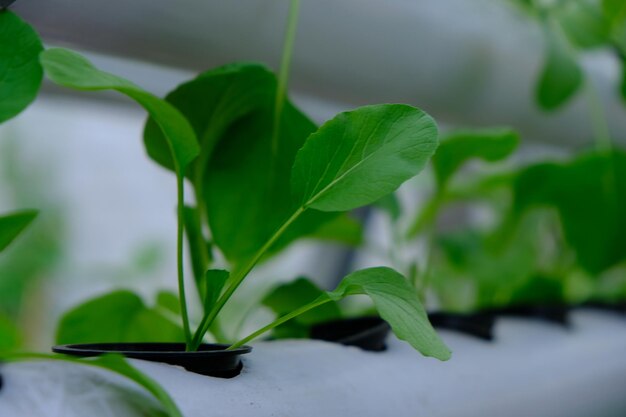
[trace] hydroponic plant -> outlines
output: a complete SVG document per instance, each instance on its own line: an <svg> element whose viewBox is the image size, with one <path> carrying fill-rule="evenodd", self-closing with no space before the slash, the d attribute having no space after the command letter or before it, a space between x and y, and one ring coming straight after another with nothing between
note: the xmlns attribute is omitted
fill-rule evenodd
<svg viewBox="0 0 626 417"><path fill-rule="evenodd" d="M286 100L278 117L272 117L282 106L276 98L276 82L268 71L257 65L233 65L203 74L194 83L215 76L228 93L236 93L240 81L257 87L250 92L246 87L238 94L224 95L216 110L191 100L184 100L185 109L178 110L175 106L150 94L129 81L99 70L79 54L63 49L50 49L40 54L40 61L48 77L59 85L82 90L114 90L126 95L145 108L151 118L146 129L146 145L149 154L175 170L178 188L177 249L180 311L186 351L195 351L201 347L205 334L216 326L216 320L222 308L259 261L286 242L336 217L332 212L342 212L370 203L391 192L407 179L419 173L437 146L437 128L433 120L421 110L405 105L370 106L341 114L315 131L311 123ZM333 302L352 294L365 294L371 297L383 318L387 320L396 334L424 354L446 360L450 353L429 324L421 303L402 275L388 268L371 268L349 274L338 287L229 346L219 346L219 350L234 350L265 332L316 307ZM205 311L197 330L192 331L184 282L183 243L186 211L189 225L206 215L214 238L213 247L220 249L231 262L233 273L208 268L197 281ZM106 300L112 314L100 318L102 325L98 330L115 329L120 338L136 336L134 324L148 330L150 334L164 322L139 302L131 312L117 309L121 297L133 297L127 293L116 293ZM243 243L223 241L219 227L232 227L233 217L237 222L239 236L244 236ZM185 210L183 184L188 174L196 194L196 208ZM236 178L209 174L214 167L224 172L237 166ZM248 204L239 203L234 212L231 197L236 189ZM259 187L241 190L245 175ZM76 328L80 325L66 318L62 325ZM232 146L245 137L254 137L240 147ZM210 259L207 250L200 253L200 259ZM221 76L234 73L235 81ZM261 212L249 214L250 207ZM124 322L115 321L116 313ZM197 125L208 120L212 121L207 125ZM18 19L8 12L9 19ZM225 208L230 216L223 217ZM218 155L220 164L213 162Z"/></svg>

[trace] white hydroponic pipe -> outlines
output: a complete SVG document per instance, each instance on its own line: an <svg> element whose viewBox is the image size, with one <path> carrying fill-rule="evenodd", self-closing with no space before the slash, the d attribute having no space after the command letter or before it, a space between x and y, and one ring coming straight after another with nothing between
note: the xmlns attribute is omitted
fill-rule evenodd
<svg viewBox="0 0 626 417"><path fill-rule="evenodd" d="M422 107L442 122L464 125L487 125L508 124L521 130L527 138L564 145L591 144L592 128L582 92L574 104L552 115L542 114L533 103L533 89L543 57L544 46L537 23L514 8L512 1L498 0L317 0L303 2L291 77L293 90L309 99L301 104L318 120L328 119L339 109L382 102L404 102ZM259 60L277 68L280 60L283 34L289 1L280 0L188 0L182 3L163 0L114 0L102 1L60 0L32 1L22 0L15 3L14 9L35 26L50 44L67 43L78 48L175 67L200 71L236 60ZM606 50L591 54L586 64L607 112L609 126L618 140L623 140L626 123L618 92L620 70L617 61ZM144 86L158 90L169 85L161 79L150 80L146 75L123 73Z"/></svg>
<svg viewBox="0 0 626 417"><path fill-rule="evenodd" d="M191 374L175 367L139 361L133 363L161 383L171 394L187 417L281 417L410 416L441 417L530 416L553 417L624 417L626 409L626 317L589 310L574 312L571 329L522 319L501 319L496 328L497 342L488 343L450 332L441 332L455 354L447 364L422 357L405 344L393 338L385 353L372 353L322 342L298 341L259 343L246 359L244 372L234 379L226 380ZM155 415L156 403L146 394L122 379L97 370L61 363L31 362L2 366L4 386L0 393L0 417L94 417Z"/></svg>

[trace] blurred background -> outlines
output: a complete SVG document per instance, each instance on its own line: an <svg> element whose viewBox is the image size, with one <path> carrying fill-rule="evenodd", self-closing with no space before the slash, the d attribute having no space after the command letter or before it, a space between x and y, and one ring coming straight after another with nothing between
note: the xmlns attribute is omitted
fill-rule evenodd
<svg viewBox="0 0 626 417"><path fill-rule="evenodd" d="M620 60L610 48L581 49L578 57L588 83L560 109L546 113L535 104L534 89L546 54L541 25L520 1L492 0L341 0L303 0L290 80L290 98L318 124L339 112L367 104L395 102L414 104L431 114L444 130L508 125L521 134L520 150L510 159L496 164L470 164L470 172L503 172L519 163L548 158L561 159L579 150L593 147L594 121L586 86L591 84L594 100L603 110L607 130L617 143L623 143L626 120L619 88L622 72ZM45 349L53 342L55 324L64 311L90 297L118 287L131 288L149 298L159 289L175 287L175 177L148 159L141 140L145 113L116 94L74 94L46 84L40 97L26 112L0 128L0 213L18 207L40 208L42 215L0 259L0 320L17 323L25 349ZM93 2L74 0L21 0L13 9L38 30L48 46L68 45L85 53L101 68L120 75L161 96L200 71L235 61L260 61L275 69L279 66L288 7L286 0L176 1L148 0ZM307 240L298 242L258 271L259 284L247 284L240 299L259 298L274 283L307 274L324 287L331 287L347 271L357 267L386 264L407 271L427 258L427 238L400 247L394 246L394 231L409 229L417 210L426 206L433 191L433 175L430 171L404 185L398 194L404 213L395 223L384 210L371 210L357 214L363 219L367 244L359 249ZM451 208L438 221L445 231L467 225L492 226L498 219L490 204ZM245 316L245 309L235 301L230 308L231 315ZM473 302L451 299L450 305L461 309ZM459 281L453 289L463 299L464 284Z"/></svg>

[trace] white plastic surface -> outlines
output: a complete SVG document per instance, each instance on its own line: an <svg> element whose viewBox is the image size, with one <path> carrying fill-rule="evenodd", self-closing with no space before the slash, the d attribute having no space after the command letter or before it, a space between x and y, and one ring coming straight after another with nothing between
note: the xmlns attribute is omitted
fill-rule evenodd
<svg viewBox="0 0 626 417"><path fill-rule="evenodd" d="M390 340L388 352L372 353L321 342L291 341L255 344L255 350L246 359L244 372L234 379L224 380L191 374L175 367L134 360L135 365L156 379L171 393L186 417L263 417L374 416L483 417L487 416L528 417L624 417L626 409L626 317L592 311L574 312L572 329L567 330L558 326L520 319L502 319L496 327L497 341L491 344L450 332L441 332L454 353L451 361L444 363L422 357L401 341ZM0 393L0 417L139 416L156 404L128 383L99 371L70 365L44 362L3 365L4 388ZM120 386L132 387L131 395Z"/></svg>

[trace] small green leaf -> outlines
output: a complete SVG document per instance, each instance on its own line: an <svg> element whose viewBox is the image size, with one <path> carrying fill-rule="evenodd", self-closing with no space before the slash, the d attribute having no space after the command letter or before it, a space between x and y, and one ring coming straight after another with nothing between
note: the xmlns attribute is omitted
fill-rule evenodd
<svg viewBox="0 0 626 417"><path fill-rule="evenodd" d="M358 271L346 276L335 290L327 293L331 299L337 301L349 295L362 294L368 295L372 300L381 317L388 322L396 336L400 339L406 341L425 356L431 356L441 360L447 360L451 357L451 353L432 327L425 311L416 292L402 275L392 269L384 267L377 267Z"/></svg>
<svg viewBox="0 0 626 417"><path fill-rule="evenodd" d="M180 312L180 302L177 294L170 291L158 291L156 298L156 306L164 309L179 316Z"/></svg>
<svg viewBox="0 0 626 417"><path fill-rule="evenodd" d="M229 271L223 270L210 269L206 271L205 276L206 288L206 292L204 305L205 307L205 311L210 311L213 306L220 296L225 284L228 279L230 275Z"/></svg>
<svg viewBox="0 0 626 417"><path fill-rule="evenodd" d="M263 298L262 304L272 310L278 317L289 313L304 305L309 304L325 293L309 279L302 277L291 282L277 286ZM307 312L293 320L304 326L309 326L313 324L336 319L341 318L341 312L336 302L330 302Z"/></svg>
<svg viewBox="0 0 626 417"><path fill-rule="evenodd" d="M328 222L323 224L313 233L307 236L307 237L319 240L339 243L354 247L361 245L363 242L363 225L357 220L346 213L342 213L342 215L337 216Z"/></svg>
<svg viewBox="0 0 626 417"><path fill-rule="evenodd" d="M586 1L569 1L563 3L556 17L568 38L573 44L581 48L589 49L604 46L610 41L611 31L611 24L610 20L597 3Z"/></svg>
<svg viewBox="0 0 626 417"><path fill-rule="evenodd" d="M519 143L519 135L514 130L507 128L493 128L489 129L465 130L455 131L447 134L442 138L441 143L433 159L433 165L437 181L440 187L446 184L453 175L468 161L475 158L490 162L496 162L504 159L511 155Z"/></svg>
<svg viewBox="0 0 626 417"><path fill-rule="evenodd" d="M43 47L38 35L30 26L13 13L9 11L2 11L0 15L0 124L14 117L24 110L36 97L40 88L43 76L43 70L39 62L39 55Z"/></svg>
<svg viewBox="0 0 626 417"><path fill-rule="evenodd" d="M34 360L49 360L69 362L86 366L97 367L111 371L126 377L140 385L153 395L163 406L169 417L183 417L176 404L168 393L155 381L132 366L121 356L113 354L92 358L82 359L61 355L34 353L11 353L0 351L0 361L5 362L12 362Z"/></svg>
<svg viewBox="0 0 626 417"><path fill-rule="evenodd" d="M62 317L58 327L56 339L59 344L75 343L158 342L179 342L185 339L181 327L173 323L160 314L156 309L146 307L142 300L135 294L129 291L120 290L90 300L72 309Z"/></svg>
<svg viewBox="0 0 626 417"><path fill-rule="evenodd" d="M297 156L292 172L292 192L302 206L324 211L346 211L372 203L397 189L402 183L420 172L437 147L437 127L433 119L420 110L404 104L368 106L338 115L309 137Z"/></svg>
<svg viewBox="0 0 626 417"><path fill-rule="evenodd" d="M189 123L180 112L164 100L160 99L145 91L131 82L122 78L99 70L90 62L79 54L65 49L54 48L44 51L41 55L40 59L48 77L54 82L62 86L80 90L94 91L103 90L115 90L134 100L145 109L158 124L167 139L170 151L174 158L178 172L183 175L187 167L199 154L199 147L193 130Z"/></svg>
<svg viewBox="0 0 626 417"><path fill-rule="evenodd" d="M34 220L38 213L32 210L22 211L0 216L0 252L6 249L25 228Z"/></svg>
<svg viewBox="0 0 626 417"><path fill-rule="evenodd" d="M542 70L537 84L536 97L538 104L545 110L554 110L561 106L575 94L582 84L583 78L583 73L576 59L576 57L570 45L558 28L547 26L545 30L546 36L546 56L544 66Z"/></svg>

